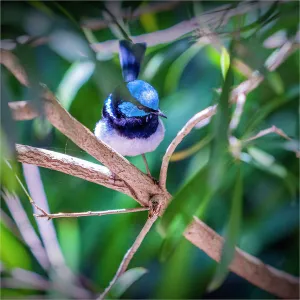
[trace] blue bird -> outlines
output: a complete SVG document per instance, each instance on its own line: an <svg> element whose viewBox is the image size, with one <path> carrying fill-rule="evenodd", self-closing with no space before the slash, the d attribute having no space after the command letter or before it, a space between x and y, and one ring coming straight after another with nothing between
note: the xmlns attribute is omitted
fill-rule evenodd
<svg viewBox="0 0 300 300"><path fill-rule="evenodd" d="M119 42L120 52L120 60L124 82L119 85L108 97L105 101L102 112L102 118L96 125L94 133L96 137L106 143L123 156L133 156L142 155L145 162L148 173L150 175L149 169L144 154L155 150L164 138L165 130L163 123L158 117L167 117L159 110L159 99L157 91L148 83L142 80L137 80L140 70L140 66L146 50L146 43L140 43L134 44L127 40L123 40Z"/></svg>

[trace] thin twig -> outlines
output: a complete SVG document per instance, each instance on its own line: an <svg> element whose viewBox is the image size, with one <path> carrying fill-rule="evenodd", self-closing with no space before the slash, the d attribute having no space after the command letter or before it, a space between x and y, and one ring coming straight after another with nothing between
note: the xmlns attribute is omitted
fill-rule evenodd
<svg viewBox="0 0 300 300"><path fill-rule="evenodd" d="M212 116L216 113L216 106L210 106L193 116L178 133L176 137L173 140L167 149L165 155L164 155L161 167L160 174L159 185L160 183L161 188L166 189L166 181L169 162L170 159L172 155L176 148L187 134L189 134L191 130L195 127L195 125L204 120L211 117Z"/></svg>
<svg viewBox="0 0 300 300"><path fill-rule="evenodd" d="M144 226L137 237L132 246L126 253L114 277L109 284L109 285L104 291L98 298L97 300L101 300L104 299L107 294L108 294L112 287L120 276L125 272L128 266L134 255L140 246L142 242L156 220L157 220L158 216L157 214L153 214L152 216L148 218Z"/></svg>
<svg viewBox="0 0 300 300"><path fill-rule="evenodd" d="M265 63L265 67L270 71L273 71L281 65L287 58L290 55L299 48L299 44L288 41L279 49L274 51L267 59ZM246 95L255 89L259 86L262 81L263 83L264 77L260 73L254 72L252 76L247 80L238 85L231 93L231 102L235 102L238 96L242 94ZM295 39L290 39L293 40Z"/></svg>
<svg viewBox="0 0 300 300"><path fill-rule="evenodd" d="M138 212L147 211L150 209L147 207L143 207L139 208L125 209L120 209L101 211L91 211L75 213L61 213L63 212L52 214L47 213L45 214L34 214L35 217L52 219L57 218L75 218L89 216L101 216L115 214L120 214Z"/></svg>
<svg viewBox="0 0 300 300"><path fill-rule="evenodd" d="M243 143L247 143L254 140L269 134L274 133L290 141L293 140L285 134L282 130L273 125L273 126L267 129L262 130L254 136L249 138L242 141Z"/></svg>

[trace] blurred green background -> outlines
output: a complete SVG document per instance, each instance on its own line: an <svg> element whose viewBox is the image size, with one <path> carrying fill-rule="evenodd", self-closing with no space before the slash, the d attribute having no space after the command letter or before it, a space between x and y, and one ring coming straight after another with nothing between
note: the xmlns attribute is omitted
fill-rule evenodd
<svg viewBox="0 0 300 300"><path fill-rule="evenodd" d="M283 130L293 141L287 141L273 133L245 145L242 151L240 164L232 159L216 176L214 184L218 187L202 210L201 219L223 236L229 235L240 248L274 267L294 275L299 276L299 161L295 155L299 142L299 52L295 51L272 73L263 68L264 60L288 39L295 39L299 20L299 2L286 2L270 2L257 5L247 13L231 18L225 25L217 19L218 28L211 28L227 49L238 31L237 42L248 50L239 58L253 70L259 70L266 77L261 85L248 95L239 126L233 133L237 139L246 139L273 125ZM100 118L104 100L121 79L121 70L117 53L95 52L90 44L122 38L118 28L108 17L104 7L108 7L114 15L119 16L122 11L133 12L147 6L163 4L159 2L138 1L134 2L72 2L38 1L10 2L2 1L1 6L1 47L14 53L25 67L33 87L29 89L22 86L5 67L1 67L2 188L16 191L33 227L38 230L28 198L16 180L15 173L25 185L21 164L15 162L8 146L15 142L60 152L97 163L93 159L43 119L14 122L10 119L6 101L33 100L38 104L38 82L44 83L56 95L63 106L78 120L92 131ZM197 112L220 101L219 87L226 89L222 75L221 60L225 58L216 49L216 44L202 45L198 41L203 33L200 28L172 42L148 48L140 77L153 85L159 93L161 110L169 117L164 121L167 136L155 152L146 155L153 177L158 177L162 158L169 144L186 122ZM172 240L172 235L163 236L160 222L148 235L131 263L129 268L142 267L149 271L129 287L121 297L128 298L275 298L231 272L220 286L208 293L208 287L216 275L217 263L184 239L180 239L166 252L168 241ZM123 256L141 229L147 217L147 212L122 215L53 220L58 240L66 263L90 298L95 298L108 284L114 275ZM216 116L223 122L219 128L216 121L203 128L194 130L185 138L176 151L189 149L206 139L201 148L170 163L167 182L168 191L175 196L173 210L168 212L166 223L171 224L186 204L192 203L196 209L202 202L208 174L203 171L208 166L210 176L218 166L211 163L211 152L224 144L217 144L218 131L225 123L224 118L230 118L235 107L229 107L227 114ZM43 270L18 232L14 218L1 196L1 297L6 298L77 298L52 284L41 290L16 278L14 271L22 269L41 275L48 282L56 282L55 272ZM137 207L137 203L129 197L95 184L51 170L39 168L51 212L74 212ZM162 12L149 11L133 19L116 19L132 37L168 28L212 9L222 9L227 3L231 9L244 4L238 1L177 2ZM233 87L247 79L237 68L233 68ZM242 187L243 193L236 201L242 208L232 207L234 189ZM89 29L87 20L102 20L102 28ZM137 167L145 171L141 157L127 158ZM236 168L241 168L242 182L237 183ZM6 155L13 165L13 172L5 166ZM220 156L229 154L228 145L219 151ZM276 33L272 40L275 44L270 46L265 41ZM229 229L238 227L239 233Z"/></svg>

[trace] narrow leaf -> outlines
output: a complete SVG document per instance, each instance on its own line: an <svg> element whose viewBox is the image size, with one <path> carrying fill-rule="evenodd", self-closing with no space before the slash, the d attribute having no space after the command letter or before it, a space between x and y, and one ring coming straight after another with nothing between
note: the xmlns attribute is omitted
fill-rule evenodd
<svg viewBox="0 0 300 300"><path fill-rule="evenodd" d="M223 84L218 109L216 115L212 121L213 129L213 136L214 138L212 143L211 154L209 162L209 169L208 186L212 188L212 193L215 193L218 189L226 170L226 164L230 155L228 150L229 146L228 138L229 118L229 103L231 88L233 84L233 74L232 69L230 64Z"/></svg>
<svg viewBox="0 0 300 300"><path fill-rule="evenodd" d="M222 47L221 55L220 60L221 69L223 78L225 79L228 71L228 69L230 65L230 56L226 48L224 47Z"/></svg>
<svg viewBox="0 0 300 300"><path fill-rule="evenodd" d="M95 64L90 61L86 61L82 62L76 62L72 64L65 74L57 90L56 94L61 103L65 109L69 110L70 107L80 88L89 80L93 73L95 69Z"/></svg>
<svg viewBox="0 0 300 300"><path fill-rule="evenodd" d="M222 252L221 260L218 266L214 277L211 283L208 288L209 291L212 291L220 287L226 278L226 277L229 272L228 267L234 257L235 250L235 246L238 238L241 220L242 203L242 199L243 187L241 169L240 165L238 165L237 173L236 182L233 194L230 216L228 224L228 227Z"/></svg>
<svg viewBox="0 0 300 300"><path fill-rule="evenodd" d="M122 275L121 275L113 286L110 292L110 293L114 298L118 298L134 283L138 280L145 274L148 272L145 268L137 267L139 268L134 268L127 271Z"/></svg>
<svg viewBox="0 0 300 300"><path fill-rule="evenodd" d="M78 219L63 219L58 222L58 235L61 248L68 265L74 272L78 272L80 261L80 231L78 227Z"/></svg>

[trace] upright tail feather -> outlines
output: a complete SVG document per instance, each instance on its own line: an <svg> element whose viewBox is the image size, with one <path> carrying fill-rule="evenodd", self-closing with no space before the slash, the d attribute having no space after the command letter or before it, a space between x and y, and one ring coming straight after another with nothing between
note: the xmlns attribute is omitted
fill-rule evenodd
<svg viewBox="0 0 300 300"><path fill-rule="evenodd" d="M125 82L128 82L136 80L139 74L140 70L140 66L144 56L146 49L146 43L137 43L135 44L129 41L125 40L121 40L119 43L120 51L120 61L122 70L123 78Z"/></svg>

